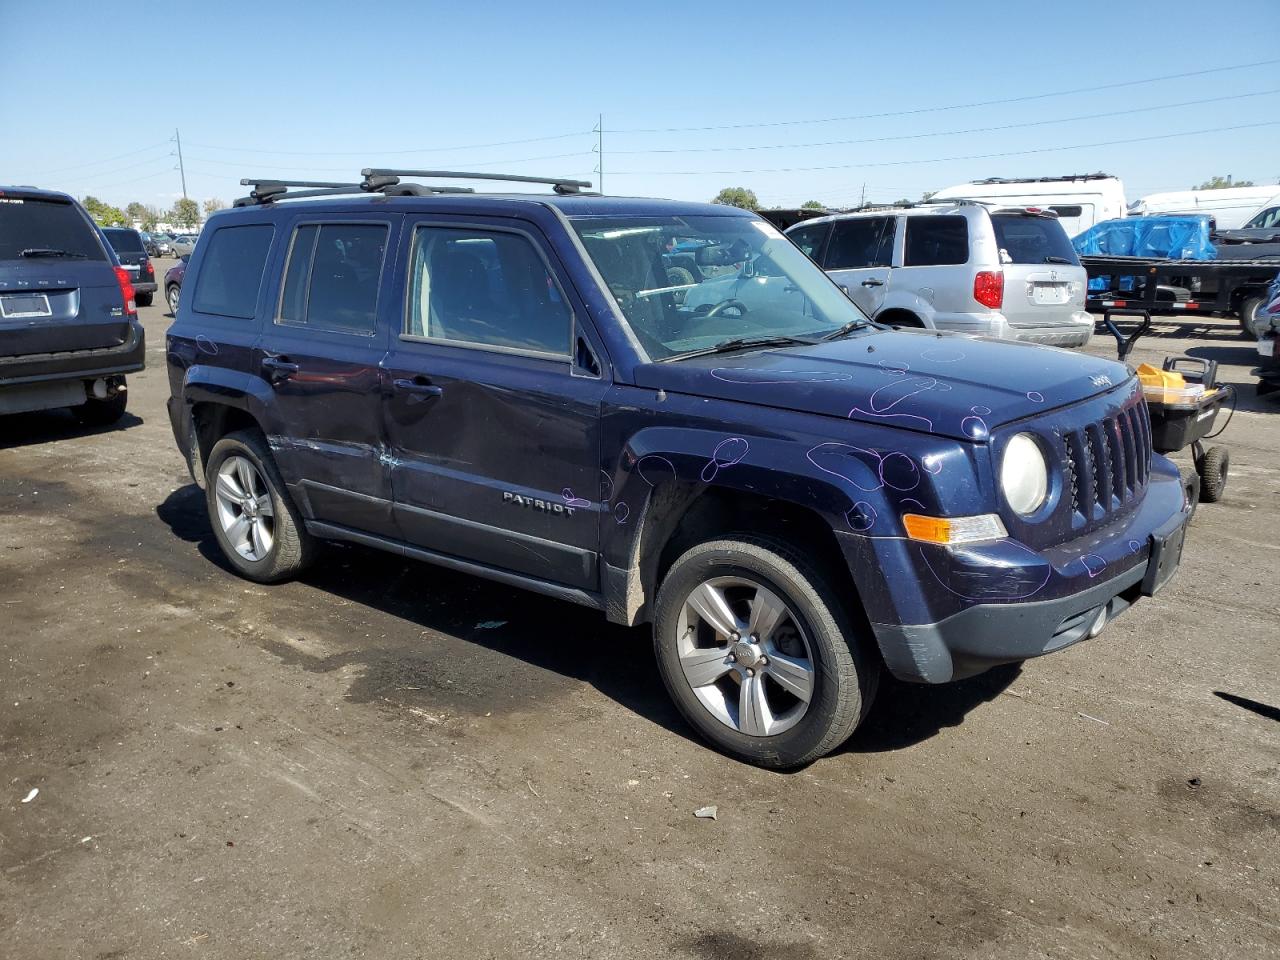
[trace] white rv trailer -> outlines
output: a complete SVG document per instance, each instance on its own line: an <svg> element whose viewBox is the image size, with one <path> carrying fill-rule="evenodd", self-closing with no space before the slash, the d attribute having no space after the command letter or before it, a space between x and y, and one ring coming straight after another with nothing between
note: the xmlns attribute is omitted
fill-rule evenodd
<svg viewBox="0 0 1280 960"><path fill-rule="evenodd" d="M1101 173L1081 175L1018 179L992 178L948 187L934 194L930 200L963 199L1001 206L1049 209L1057 213L1060 222L1069 237L1073 237L1101 221L1125 216L1126 206L1123 185L1119 178Z"/></svg>

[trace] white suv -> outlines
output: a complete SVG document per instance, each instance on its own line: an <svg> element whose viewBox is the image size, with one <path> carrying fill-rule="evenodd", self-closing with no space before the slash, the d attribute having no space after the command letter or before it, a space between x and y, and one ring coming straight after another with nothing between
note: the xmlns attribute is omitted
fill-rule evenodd
<svg viewBox="0 0 1280 960"><path fill-rule="evenodd" d="M844 214L804 221L786 231L788 236L838 282L870 317L888 324L941 329L1069 347L1087 344L1095 324L1085 309L1087 275L1054 212L1035 208L993 208L970 201L944 204Z"/></svg>

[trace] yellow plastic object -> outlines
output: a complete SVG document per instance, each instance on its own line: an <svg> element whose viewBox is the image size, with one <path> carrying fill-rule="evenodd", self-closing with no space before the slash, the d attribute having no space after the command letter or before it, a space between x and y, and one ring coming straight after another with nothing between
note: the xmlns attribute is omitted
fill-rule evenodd
<svg viewBox="0 0 1280 960"><path fill-rule="evenodd" d="M1181 373L1156 368L1143 362L1136 371L1142 385L1145 399L1152 402L1167 404L1180 404L1195 403L1216 392L1214 388L1206 388L1204 384L1196 383L1188 384Z"/></svg>

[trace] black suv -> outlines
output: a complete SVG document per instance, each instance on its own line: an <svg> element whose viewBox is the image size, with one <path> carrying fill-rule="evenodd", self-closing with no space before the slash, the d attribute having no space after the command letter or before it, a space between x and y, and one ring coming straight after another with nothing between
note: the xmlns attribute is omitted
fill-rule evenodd
<svg viewBox="0 0 1280 960"><path fill-rule="evenodd" d="M1154 453L1141 385L1124 365L1053 348L874 324L791 242L760 217L731 207L586 195L580 182L548 179L553 195L470 195L440 183L481 175L367 169L359 185L258 182L251 196L210 218L195 250L168 344L172 429L206 500L218 545L242 575L266 583L293 575L313 559L318 538L366 544L597 608L619 624L651 623L663 681L688 721L717 746L750 762L779 767L805 763L840 745L867 713L882 668L901 678L936 684L1066 647L1099 634L1114 617L1167 583L1180 559L1189 506L1176 467Z"/></svg>
<svg viewBox="0 0 1280 960"><path fill-rule="evenodd" d="M102 425L118 420L126 409L126 374L143 369L145 344L130 277L83 208L67 194L22 187L0 187L0 414L69 407L85 422Z"/></svg>
<svg viewBox="0 0 1280 960"><path fill-rule="evenodd" d="M108 227L101 230L115 252L120 263L128 272L135 294L135 301L138 306L150 306L157 288L154 267L141 235L138 231L130 228Z"/></svg>

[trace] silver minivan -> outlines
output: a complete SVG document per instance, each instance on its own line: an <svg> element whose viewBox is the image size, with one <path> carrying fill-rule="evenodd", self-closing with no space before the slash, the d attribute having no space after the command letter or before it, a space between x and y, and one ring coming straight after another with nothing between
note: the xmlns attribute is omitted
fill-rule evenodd
<svg viewBox="0 0 1280 960"><path fill-rule="evenodd" d="M843 214L803 221L785 233L832 277L868 315L883 323L949 330L1068 347L1087 344L1095 324L1085 309L1087 275L1054 212L1035 208L996 208L974 202L959 202Z"/></svg>

